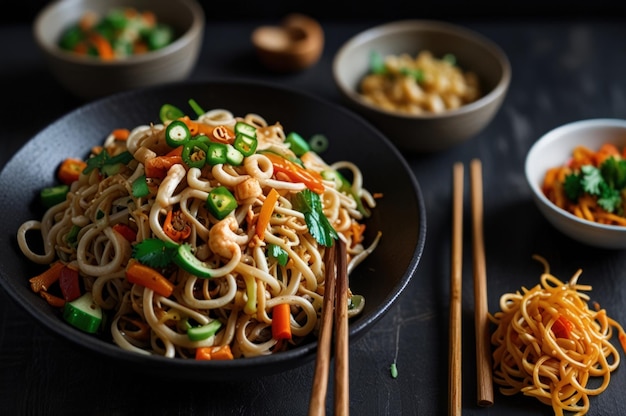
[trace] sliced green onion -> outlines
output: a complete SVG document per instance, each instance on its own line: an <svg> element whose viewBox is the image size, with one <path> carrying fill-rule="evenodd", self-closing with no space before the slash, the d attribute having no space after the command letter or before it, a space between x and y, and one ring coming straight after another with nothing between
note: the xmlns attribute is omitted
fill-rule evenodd
<svg viewBox="0 0 626 416"><path fill-rule="evenodd" d="M205 325L196 327L192 327L187 330L187 334L190 340L197 341L204 340L214 335L219 329L222 325L219 320L216 319Z"/></svg>
<svg viewBox="0 0 626 416"><path fill-rule="evenodd" d="M198 117L204 115L205 113L204 109L193 99L190 99L189 98L188 103L197 115Z"/></svg>
<svg viewBox="0 0 626 416"><path fill-rule="evenodd" d="M185 115L183 111L177 107L173 105L169 104L163 104L160 109L159 116L162 123L164 124L182 117Z"/></svg>
<svg viewBox="0 0 626 416"><path fill-rule="evenodd" d="M311 149L309 144L302 136L295 132L290 132L285 139L285 143L289 145L289 148L293 151L295 155L299 157Z"/></svg>
<svg viewBox="0 0 626 416"><path fill-rule="evenodd" d="M321 134L315 134L310 138L309 143L310 149L317 153L319 153L323 152L327 150L329 146L329 141L326 136L325 136Z"/></svg>

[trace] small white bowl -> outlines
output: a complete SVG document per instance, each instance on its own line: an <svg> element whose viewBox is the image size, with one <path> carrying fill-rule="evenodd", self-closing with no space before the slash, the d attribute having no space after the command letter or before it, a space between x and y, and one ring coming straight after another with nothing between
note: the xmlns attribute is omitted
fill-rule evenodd
<svg viewBox="0 0 626 416"><path fill-rule="evenodd" d="M618 119L590 119L570 123L556 128L546 133L532 146L527 155L525 165L525 175L532 192L534 200L540 211L553 226L567 236L582 243L592 246L610 249L626 249L626 227L601 224L579 218L553 204L543 193L541 188L546 171L550 168L564 164L572 157L573 150L576 146L583 145L593 150L597 150L603 144L608 142L616 145L620 148L626 147L626 120Z"/></svg>

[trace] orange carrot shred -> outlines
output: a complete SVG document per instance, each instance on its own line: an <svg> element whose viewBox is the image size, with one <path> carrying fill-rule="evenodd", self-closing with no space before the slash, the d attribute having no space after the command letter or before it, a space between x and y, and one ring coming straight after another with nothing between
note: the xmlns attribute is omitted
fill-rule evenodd
<svg viewBox="0 0 626 416"><path fill-rule="evenodd" d="M264 237L265 231L269 223L277 201L279 197L279 193L273 187L268 194L261 208L257 222L256 231L257 236L261 239L265 238Z"/></svg>
<svg viewBox="0 0 626 416"><path fill-rule="evenodd" d="M113 137L117 140L123 141L127 140L128 137L130 133L129 129L121 128L117 129L114 129L112 132Z"/></svg>

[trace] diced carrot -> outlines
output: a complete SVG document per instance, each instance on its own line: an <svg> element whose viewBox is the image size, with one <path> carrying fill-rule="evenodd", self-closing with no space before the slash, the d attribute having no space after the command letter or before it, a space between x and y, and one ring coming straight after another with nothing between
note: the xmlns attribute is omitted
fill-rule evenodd
<svg viewBox="0 0 626 416"><path fill-rule="evenodd" d="M130 283L137 284L146 287L163 296L168 297L173 293L174 287L173 283L171 282L160 273L152 268L142 264L137 261L131 260L126 269L126 277Z"/></svg>
<svg viewBox="0 0 626 416"><path fill-rule="evenodd" d="M272 334L273 338L278 340L283 339L291 339L292 336L291 331L290 319L291 317L290 305L286 303L282 303L277 305L273 307L272 312Z"/></svg>
<svg viewBox="0 0 626 416"><path fill-rule="evenodd" d="M114 129L111 133L116 140L125 141L128 137L130 133L130 130L125 128L120 128L118 129Z"/></svg>
<svg viewBox="0 0 626 416"><path fill-rule="evenodd" d="M75 181L79 179L80 175L87 165L83 160L72 158L66 158L59 167L57 174L59 180L65 184L70 185Z"/></svg>
<svg viewBox="0 0 626 416"><path fill-rule="evenodd" d="M196 360L230 360L234 359L232 352L229 345L223 345L219 346L201 347L196 349L196 354L195 356Z"/></svg>
<svg viewBox="0 0 626 416"><path fill-rule="evenodd" d="M58 281L61 275L61 271L65 265L61 261L57 261L52 263L49 268L40 274L28 280L30 281L31 289L35 292L47 291L54 283Z"/></svg>
<svg viewBox="0 0 626 416"><path fill-rule="evenodd" d="M257 220L256 231L257 236L261 239L265 238L264 237L265 231L269 223L277 201L279 197L279 193L273 187L268 194L262 206Z"/></svg>

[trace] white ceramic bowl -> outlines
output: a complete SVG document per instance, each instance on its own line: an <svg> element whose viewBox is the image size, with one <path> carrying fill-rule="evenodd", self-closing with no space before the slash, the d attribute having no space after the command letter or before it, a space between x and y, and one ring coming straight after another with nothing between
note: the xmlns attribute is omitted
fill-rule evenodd
<svg viewBox="0 0 626 416"><path fill-rule="evenodd" d="M401 150L420 153L440 151L450 148L475 136L489 124L498 111L507 93L511 77L511 68L507 56L499 46L489 39L465 27L442 21L426 20L402 20L375 26L357 34L346 42L336 54L333 63L333 78L348 107L359 113L385 134ZM483 94L478 100L455 109L437 113L426 113L414 115L385 110L364 100L358 89L360 82L370 69L370 57L372 52L378 52L381 56L407 54L414 57L423 50L428 50L437 58L453 53L460 68L464 71L472 71L478 76Z"/></svg>
<svg viewBox="0 0 626 416"><path fill-rule="evenodd" d="M570 159L574 148L579 145L583 145L593 150L597 150L603 143L610 142L622 149L626 144L626 120L618 119L590 119L570 123L556 128L546 133L532 146L527 155L525 166L525 175L532 192L535 203L541 212L554 227L571 238L587 245L610 249L626 249L626 227L601 224L579 218L555 205L543 194L541 187L546 171L550 168L564 164Z"/></svg>
<svg viewBox="0 0 626 416"><path fill-rule="evenodd" d="M59 83L75 95L84 99L92 99L127 90L183 80L187 78L195 66L203 40L205 17L202 7L194 0L56 0L41 10L34 21L33 34L37 44L47 60L50 70ZM85 12L90 11L103 15L114 7L131 7L141 11L153 11L158 21L172 26L176 33L176 39L170 44L160 49L143 54L112 61L104 61L95 57L81 56L61 49L56 45L63 30L76 22Z"/></svg>

